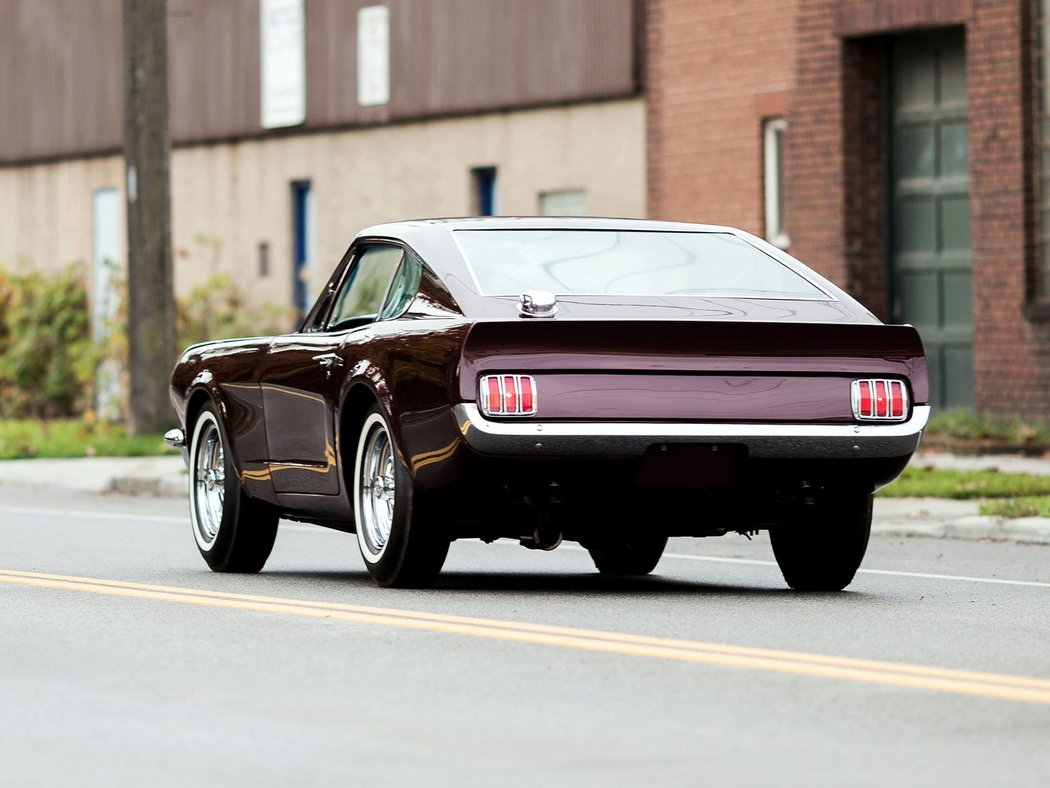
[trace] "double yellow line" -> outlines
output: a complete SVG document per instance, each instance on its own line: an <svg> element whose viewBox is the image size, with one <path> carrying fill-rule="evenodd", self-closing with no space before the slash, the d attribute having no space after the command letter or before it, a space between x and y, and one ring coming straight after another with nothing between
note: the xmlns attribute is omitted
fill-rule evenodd
<svg viewBox="0 0 1050 788"><path fill-rule="evenodd" d="M632 656L852 681L1050 705L1050 680L916 665L638 635L338 603L252 595L0 569L0 583L23 586L286 615L508 641Z"/></svg>

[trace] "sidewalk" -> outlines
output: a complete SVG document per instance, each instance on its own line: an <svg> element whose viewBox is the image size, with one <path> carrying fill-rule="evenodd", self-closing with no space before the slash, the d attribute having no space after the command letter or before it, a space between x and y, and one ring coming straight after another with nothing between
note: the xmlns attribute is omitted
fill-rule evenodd
<svg viewBox="0 0 1050 788"><path fill-rule="evenodd" d="M13 485L34 489L57 489L93 494L107 494L148 495L164 497L183 497L187 495L189 477L180 455L154 457L90 457L67 459L0 460L0 485Z"/></svg>
<svg viewBox="0 0 1050 788"><path fill-rule="evenodd" d="M93 494L147 495L165 497L185 497L190 479L180 456L142 458L84 458L53 460L18 460L0 461L0 484L47 490L61 489ZM872 533L894 536L921 536L972 539L1011 540L1050 545L1050 518L1003 518L978 515L978 502L937 499L905 499L876 497ZM1050 475L1050 460L1012 456L963 457L948 454L920 453L912 461L912 465L975 470L996 468L1004 472Z"/></svg>

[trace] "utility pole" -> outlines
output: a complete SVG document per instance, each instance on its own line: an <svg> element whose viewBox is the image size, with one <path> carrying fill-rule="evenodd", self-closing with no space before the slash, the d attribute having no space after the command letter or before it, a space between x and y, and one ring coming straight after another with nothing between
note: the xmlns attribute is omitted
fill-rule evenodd
<svg viewBox="0 0 1050 788"><path fill-rule="evenodd" d="M170 144L167 79L167 0L123 0L124 80L124 148L126 169L128 317L130 396L130 433L160 432L171 425L173 416L168 396L169 376L175 360L176 347L170 200Z"/></svg>

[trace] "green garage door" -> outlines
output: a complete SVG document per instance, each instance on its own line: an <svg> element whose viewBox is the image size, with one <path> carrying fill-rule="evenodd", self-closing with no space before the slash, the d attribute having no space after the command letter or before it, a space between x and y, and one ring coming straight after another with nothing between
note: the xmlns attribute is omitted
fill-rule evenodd
<svg viewBox="0 0 1050 788"><path fill-rule="evenodd" d="M891 312L894 320L914 324L923 338L929 362L932 404L943 407L973 408L974 391L968 148L968 131L964 41L962 29L900 37L893 41L891 55L891 144L890 148L891 174Z"/></svg>

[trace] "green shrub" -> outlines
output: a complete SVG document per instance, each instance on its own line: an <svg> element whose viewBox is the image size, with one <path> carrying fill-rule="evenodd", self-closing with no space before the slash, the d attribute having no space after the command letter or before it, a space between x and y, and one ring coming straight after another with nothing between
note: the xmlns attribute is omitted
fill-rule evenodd
<svg viewBox="0 0 1050 788"><path fill-rule="evenodd" d="M94 389L94 376L99 356L91 340L87 291L81 265L73 265L56 275L46 276L38 272L13 272L0 268L0 418L57 418L77 415L90 404Z"/></svg>
<svg viewBox="0 0 1050 788"><path fill-rule="evenodd" d="M118 303L101 347L92 341L88 295L81 265L72 265L58 274L47 275L34 271L8 271L0 266L0 419L54 419L75 417L86 414L91 418L96 394L96 375L100 362L108 362L109 372L126 370L128 353L127 334L126 282L113 280ZM293 313L270 304L251 306L229 275L220 273L213 275L177 302L178 349L205 340L281 333L289 329ZM120 395L103 410L111 414L121 414L123 407Z"/></svg>
<svg viewBox="0 0 1050 788"><path fill-rule="evenodd" d="M248 304L241 290L226 273L216 273L190 291L187 297L177 300L178 335L180 347L209 340L277 334L288 331L292 318L292 310L279 308L271 303L256 306Z"/></svg>

